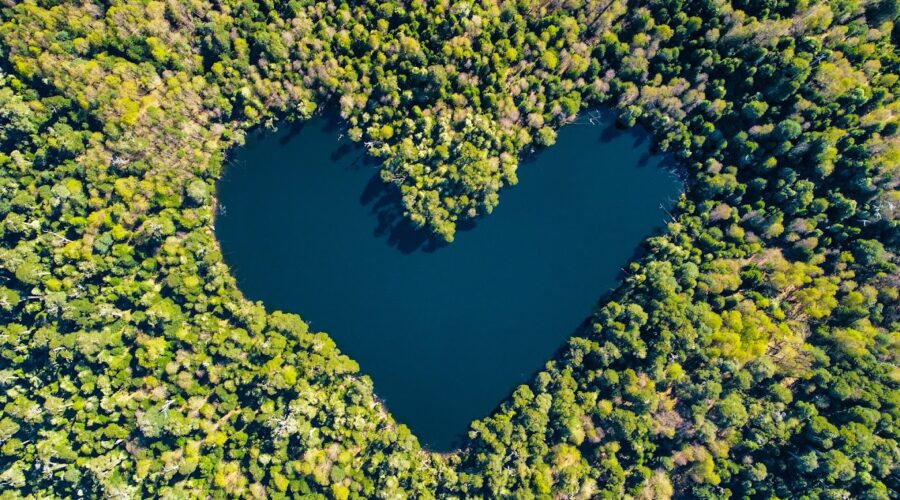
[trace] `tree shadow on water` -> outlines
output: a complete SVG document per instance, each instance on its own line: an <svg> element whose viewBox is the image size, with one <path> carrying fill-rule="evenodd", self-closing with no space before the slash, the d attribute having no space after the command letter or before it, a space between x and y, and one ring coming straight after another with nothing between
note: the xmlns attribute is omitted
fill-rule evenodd
<svg viewBox="0 0 900 500"><path fill-rule="evenodd" d="M294 121L288 123L284 132L278 140L280 146L285 146L291 142L302 131L306 124L306 121ZM261 135L268 132L262 130L258 132Z"/></svg>
<svg viewBox="0 0 900 500"><path fill-rule="evenodd" d="M418 228L404 216L401 196L399 190L395 185L384 182L376 171L368 181L360 197L360 204L369 208L371 214L376 217L376 227L373 232L374 236L378 238L385 238L388 244L396 248L404 254L410 254L418 251L432 253L448 245L446 242L435 236L425 228Z"/></svg>
<svg viewBox="0 0 900 500"><path fill-rule="evenodd" d="M654 155L652 155L648 152L644 152L646 153L642 154L638 161L636 165L641 168L648 166L650 163L651 159L653 159Z"/></svg>
<svg viewBox="0 0 900 500"><path fill-rule="evenodd" d="M607 143L627 134L629 130L619 127L613 122L603 127L600 135L597 142L603 143Z"/></svg>
<svg viewBox="0 0 900 500"><path fill-rule="evenodd" d="M350 143L342 143L337 146L329 155L332 162L338 162L345 158L349 154L355 152L358 148L354 144Z"/></svg>
<svg viewBox="0 0 900 500"><path fill-rule="evenodd" d="M601 133L598 139L599 143L607 143L620 138L630 138L632 143L630 147L639 148L649 141L649 133L640 126L624 127L608 115L601 115L609 117L604 120L598 120L598 125L602 127Z"/></svg>

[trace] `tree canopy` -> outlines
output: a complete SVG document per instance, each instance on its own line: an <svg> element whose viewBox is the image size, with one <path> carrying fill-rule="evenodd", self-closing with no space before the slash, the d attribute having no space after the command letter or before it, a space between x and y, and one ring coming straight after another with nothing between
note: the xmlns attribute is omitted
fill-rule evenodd
<svg viewBox="0 0 900 500"><path fill-rule="evenodd" d="M897 1L607 0L424 1L116 0L101 2L27 0L0 6L0 496L118 496L505 497L896 497L900 487L898 344L900 340L898 113ZM557 129L598 105L614 109L622 125L650 129L657 148L678 158L687 187L664 233L646 240L644 256L626 266L627 277L581 333L490 416L472 423L466 447L446 456L423 450L410 430L394 421L354 362L297 316L270 311L242 298L214 240L215 182L246 130L336 109L348 134L382 162L381 176L401 190L406 217L450 241L459 221L488 215L501 201L500 188L515 184L519 156L554 143Z"/></svg>

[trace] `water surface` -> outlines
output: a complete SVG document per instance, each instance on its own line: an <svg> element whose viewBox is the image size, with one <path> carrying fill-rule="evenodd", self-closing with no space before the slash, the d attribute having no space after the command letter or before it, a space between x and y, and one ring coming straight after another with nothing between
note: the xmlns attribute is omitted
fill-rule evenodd
<svg viewBox="0 0 900 500"><path fill-rule="evenodd" d="M503 190L498 209L458 234L453 245L440 245L421 231L414 230L402 219L396 189L379 181L376 167L327 117L253 136L236 152L219 186L220 213L215 226L227 261L248 299L264 301L268 309L299 313L314 329L328 332L374 381L375 389L397 420L408 425L426 447L444 452L461 443L470 421L486 416L517 385L528 381L590 314L600 297L618 284L620 268L627 263L643 240L666 222L664 209L678 194L679 184L648 151L649 140L643 131L615 131L610 117L594 118L595 127L585 119L561 129L557 144L522 163L517 186Z"/></svg>

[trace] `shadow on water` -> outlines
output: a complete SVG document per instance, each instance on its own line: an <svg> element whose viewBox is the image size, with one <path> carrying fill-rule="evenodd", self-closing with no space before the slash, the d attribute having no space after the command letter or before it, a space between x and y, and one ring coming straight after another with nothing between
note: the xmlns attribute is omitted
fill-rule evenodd
<svg viewBox="0 0 900 500"><path fill-rule="evenodd" d="M381 239L404 254L409 254L419 251L430 253L448 245L425 228L416 227L405 215L400 192L398 186L383 181L379 174L381 161L367 153L360 144L354 143L345 137L346 127L336 110L329 110L321 115L325 122L325 130L338 135L340 139L329 155L330 160L335 163L352 158L348 168L355 170L369 169L373 172L359 198L359 203L368 209L377 222L372 234L377 238ZM298 126L292 125L289 133L282 140L283 144L288 142L302 129L302 123Z"/></svg>
<svg viewBox="0 0 900 500"><path fill-rule="evenodd" d="M576 126L597 128L599 132L597 136L597 143L602 145L610 143L622 137L630 137L632 141L631 146L635 149L642 148L651 137L647 131L638 127L626 128L619 125L616 120L616 113L608 109L595 109L582 113L588 115L584 118L580 118L574 122L564 125L564 127L572 127ZM541 154L549 148L545 147L537 147L521 154L520 159L520 166L536 162ZM642 167L648 166L653 158L657 156L657 152L652 147L641 156L638 166Z"/></svg>
<svg viewBox="0 0 900 500"><path fill-rule="evenodd" d="M427 253L432 253L448 244L436 237L425 228L417 227L405 216L400 192L397 186L383 181L378 173L374 173L369 180L359 198L360 204L369 208L370 213L375 217L377 223L373 233L376 238L385 238L387 243L406 255L420 250Z"/></svg>
<svg viewBox="0 0 900 500"><path fill-rule="evenodd" d="M635 128L623 128L614 122L604 127L598 138L598 142L602 144L608 143L620 137L627 136L631 138L633 142L632 147L637 148L641 147L648 139L649 134L642 130ZM649 159L652 155L650 150L643 155Z"/></svg>
<svg viewBox="0 0 900 500"><path fill-rule="evenodd" d="M335 150L331 152L329 156L332 162L338 162L349 154L353 153L357 149L354 145L347 143L343 143L338 146Z"/></svg>
<svg viewBox="0 0 900 500"><path fill-rule="evenodd" d="M604 128L598 138L598 142L603 143L608 143L614 140L619 137L629 133L629 130L625 129L619 127L614 124L610 124Z"/></svg>
<svg viewBox="0 0 900 500"><path fill-rule="evenodd" d="M281 146L284 146L288 144L297 136L302 132L307 122L305 121L294 121L287 124L287 132L280 137L278 141ZM265 129L261 129L255 132L261 136L266 133Z"/></svg>

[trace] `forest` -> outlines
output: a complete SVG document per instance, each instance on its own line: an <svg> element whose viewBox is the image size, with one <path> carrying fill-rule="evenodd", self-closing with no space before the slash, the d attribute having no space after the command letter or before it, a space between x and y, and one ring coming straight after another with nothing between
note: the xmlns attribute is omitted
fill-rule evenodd
<svg viewBox="0 0 900 500"><path fill-rule="evenodd" d="M59 497L560 498L897 498L900 494L900 138L899 0L84 0L1 0L0 22L0 498ZM391 416L354 360L296 315L272 311L243 297L224 263L213 232L216 180L248 130L336 109L349 136L382 164L381 177L401 192L406 218L451 242L459 222L489 215L502 202L501 189L516 184L519 159L532 150L553 146L558 129L596 105L614 108L621 126L648 128L657 150L673 155L684 170L686 188L664 232L643 242L644 255L627 265L625 281L591 316L591 329L573 338L490 415L471 424L466 446L448 455L431 452Z"/></svg>

